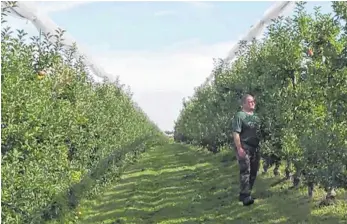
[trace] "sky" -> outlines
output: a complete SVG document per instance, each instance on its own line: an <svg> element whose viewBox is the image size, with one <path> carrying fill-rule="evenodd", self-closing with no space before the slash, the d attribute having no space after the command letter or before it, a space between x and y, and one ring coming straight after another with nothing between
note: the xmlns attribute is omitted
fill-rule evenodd
<svg viewBox="0 0 347 224"><path fill-rule="evenodd" d="M213 58L225 58L228 52L241 36L245 34L251 26L261 18L263 14L274 2L269 1L259 2L163 2L103 2L83 1L75 2L51 2L34 2L39 12L47 15L59 26L64 29L93 56L97 63L108 73L120 77L121 83L128 85L134 94L133 99L162 130L173 130L174 122L177 118L182 107L182 99L194 94L194 89L205 81L213 69ZM16 18L8 18L8 24L15 29L23 29L31 36L39 34L30 22ZM314 6L321 6L323 12L331 12L330 2L308 2L307 9L312 13Z"/></svg>

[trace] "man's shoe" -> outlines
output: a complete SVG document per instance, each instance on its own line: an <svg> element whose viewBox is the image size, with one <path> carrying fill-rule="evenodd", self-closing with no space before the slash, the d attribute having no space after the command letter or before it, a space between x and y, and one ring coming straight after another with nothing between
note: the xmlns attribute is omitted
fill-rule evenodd
<svg viewBox="0 0 347 224"><path fill-rule="evenodd" d="M252 205L254 203L254 199L250 196L246 197L243 201L243 205L246 206Z"/></svg>
<svg viewBox="0 0 347 224"><path fill-rule="evenodd" d="M239 201L242 202L243 202L245 198L249 197L249 195L247 194L240 194L239 197Z"/></svg>

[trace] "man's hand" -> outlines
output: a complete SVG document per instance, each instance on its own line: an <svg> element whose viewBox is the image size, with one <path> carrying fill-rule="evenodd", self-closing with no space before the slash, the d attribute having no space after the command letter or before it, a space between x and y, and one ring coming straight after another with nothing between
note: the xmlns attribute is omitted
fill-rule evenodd
<svg viewBox="0 0 347 224"><path fill-rule="evenodd" d="M245 150L241 147L237 149L237 151L239 158L245 158L246 154Z"/></svg>
<svg viewBox="0 0 347 224"><path fill-rule="evenodd" d="M240 137L239 133L235 132L233 132L233 136L236 147L237 148L238 158L243 159L241 158L245 158L246 154L245 150L242 148L241 144Z"/></svg>

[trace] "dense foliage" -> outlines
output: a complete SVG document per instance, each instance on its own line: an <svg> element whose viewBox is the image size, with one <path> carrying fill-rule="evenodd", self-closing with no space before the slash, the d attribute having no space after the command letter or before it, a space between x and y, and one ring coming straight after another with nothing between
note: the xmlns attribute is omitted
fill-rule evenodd
<svg viewBox="0 0 347 224"><path fill-rule="evenodd" d="M57 217L75 206L80 198L89 196L98 192L99 187L113 180L126 160L134 157L145 149L161 142L166 139L160 131L132 101L130 93L126 93L120 84L107 82L101 83L93 83L87 76L86 69L81 60L74 60L72 56L77 51L73 48L65 49L61 43L64 31L58 30L56 34L39 35L41 37L33 37L28 40L24 31L17 30L17 34L6 25L6 8L2 8L2 23L3 27L1 37L1 77L2 81L1 108L1 139L2 167L1 171L2 181L1 193L2 223L41 223L45 220ZM49 38L56 38L55 44L49 44Z"/></svg>
<svg viewBox="0 0 347 224"><path fill-rule="evenodd" d="M346 187L347 173L347 125L346 121L347 111L347 2L332 2L333 14L322 14L319 8L315 8L314 14L309 14L305 9L305 2L299 2L293 16L274 20L272 24L268 26L265 37L261 40L255 40L250 43L241 43L241 49L236 60L230 64L220 61L215 65L213 83L196 89L195 96L186 101L175 126L175 140L204 146L214 151L232 141L230 123L234 115L240 108L240 96L245 93L251 93L256 97L257 105L257 111L262 118L264 138L262 144L262 150L264 154L274 154L291 163L297 178L302 172L307 183L317 183L326 188Z"/></svg>

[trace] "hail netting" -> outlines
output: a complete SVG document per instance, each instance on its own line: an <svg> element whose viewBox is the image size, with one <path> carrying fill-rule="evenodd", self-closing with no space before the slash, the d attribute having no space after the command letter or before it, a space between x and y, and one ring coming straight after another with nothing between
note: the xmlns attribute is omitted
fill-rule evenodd
<svg viewBox="0 0 347 224"><path fill-rule="evenodd" d="M60 29L64 30L56 24L44 12L40 12L36 7L35 3L31 2L16 2L16 7L10 7L9 3L5 1L1 2L2 7L9 7L9 9L7 14L20 19L28 20L35 26L38 31L46 34L50 33L51 34L55 33L55 32ZM63 40L59 40L63 45L63 47L68 48L75 46L77 47L76 53L74 55L75 59L82 58L83 63L85 64L88 70L90 77L94 79L97 82L101 82L107 79L113 82L118 81L118 77L113 76L105 71L102 67L98 66L94 59L93 59L85 48L77 43L73 37L66 32L65 31ZM138 111L146 116L148 120L154 123L147 115L139 106L136 102L132 101L134 106ZM52 36L48 41L53 44L57 40L55 36Z"/></svg>
<svg viewBox="0 0 347 224"><path fill-rule="evenodd" d="M266 10L263 16L256 24L252 26L249 30L238 42L234 44L232 48L228 53L227 57L224 59L224 63L228 63L233 61L236 57L236 53L239 51L240 47L239 42L248 42L254 39L260 38L263 34L266 27L272 20L282 15L285 15L293 10L295 6L295 2L287 1L283 1L285 2L277 2L272 5L268 10ZM213 78L214 78L214 74L212 73L206 80L203 84L202 86L204 86L209 85Z"/></svg>

